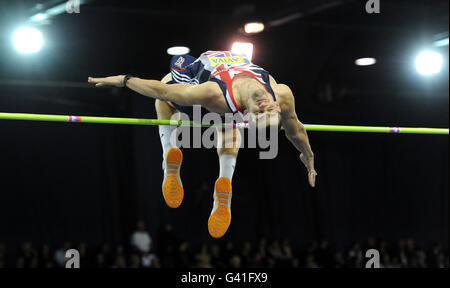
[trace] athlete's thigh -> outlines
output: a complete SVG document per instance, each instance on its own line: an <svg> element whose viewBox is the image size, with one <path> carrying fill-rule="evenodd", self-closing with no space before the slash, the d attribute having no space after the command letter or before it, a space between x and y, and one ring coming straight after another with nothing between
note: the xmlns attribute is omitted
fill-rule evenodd
<svg viewBox="0 0 450 288"><path fill-rule="evenodd" d="M232 149L237 151L240 147L241 143L241 135L239 129L235 128L217 128L218 138L218 145L217 147L219 152L224 149Z"/></svg>

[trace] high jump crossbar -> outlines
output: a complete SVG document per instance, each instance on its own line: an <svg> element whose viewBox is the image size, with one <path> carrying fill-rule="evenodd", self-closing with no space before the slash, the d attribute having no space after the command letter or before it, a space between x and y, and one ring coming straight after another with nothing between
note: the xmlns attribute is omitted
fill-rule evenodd
<svg viewBox="0 0 450 288"><path fill-rule="evenodd" d="M54 115L46 114L11 113L4 113L0 112L0 119L9 120L43 121L52 122L64 122L85 123L108 124L137 125L165 125L180 126L203 127L214 127L214 126L226 128L227 127L248 128L248 124L244 122L240 123L223 123L219 125L215 124L200 124L193 121L171 120L150 119L132 118L105 117L91 116ZM449 134L449 128L428 128L406 127L391 127L369 126L332 125L312 124L304 124L306 131L313 131L340 132L386 133L415 134Z"/></svg>

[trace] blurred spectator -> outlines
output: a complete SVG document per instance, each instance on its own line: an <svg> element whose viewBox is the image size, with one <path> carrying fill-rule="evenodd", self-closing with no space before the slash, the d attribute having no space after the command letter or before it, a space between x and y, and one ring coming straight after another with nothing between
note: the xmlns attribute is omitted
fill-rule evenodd
<svg viewBox="0 0 450 288"><path fill-rule="evenodd" d="M386 241L384 240L380 240L378 245L378 249L381 255L387 254L391 254L389 253L391 252Z"/></svg>
<svg viewBox="0 0 450 288"><path fill-rule="evenodd" d="M199 255L201 256L197 258L197 265L194 267L199 268L214 268L211 264L210 259L211 259L210 255L206 254L202 255Z"/></svg>
<svg viewBox="0 0 450 288"><path fill-rule="evenodd" d="M145 224L141 219L137 224L137 230L132 234L131 239L131 245L137 252L141 253L145 253L150 251L152 240L149 233L147 232Z"/></svg>
<svg viewBox="0 0 450 288"><path fill-rule="evenodd" d="M406 246L405 241L404 239L400 239L397 244L397 255L400 260L400 261L402 267L407 267L408 265L408 259L405 246Z"/></svg>
<svg viewBox="0 0 450 288"><path fill-rule="evenodd" d="M382 259L380 259L380 268L389 268L391 264L390 259L390 258L389 254L385 253L385 254L380 253L380 255Z"/></svg>
<svg viewBox="0 0 450 288"><path fill-rule="evenodd" d="M140 258L138 254L131 254L129 258L129 268L140 268L141 266L141 262Z"/></svg>
<svg viewBox="0 0 450 288"><path fill-rule="evenodd" d="M103 243L93 250L83 242L76 246L84 264L80 267L107 268L170 268L174 267L183 268L208 268L215 267L220 268L273 267L299 268L297 267L314 268L330 267L337 268L364 268L366 260L365 255L366 248L377 249L380 253L380 267L385 268L449 268L448 250L444 249L442 244L436 244L426 249L420 247L411 239L390 242L381 239L376 240L372 237L364 241L355 242L347 249L335 249L330 245L328 240L314 241L302 249L293 249L289 240L271 240L268 246L266 238L255 242L247 241L235 244L231 240L227 240L223 248L216 241L210 246L204 242L194 254L188 242L184 241L177 246L173 246L177 241L175 237L170 245L164 244L165 250L154 250L150 244L148 252L140 252L132 248L128 252L126 247L121 244L112 246L108 243ZM54 252L49 244L43 244L38 251L35 251L33 244L25 241L19 248L15 259L10 259L13 263L6 263L6 254L4 245L0 243L0 267L14 266L20 268L33 268L42 267L46 268L63 267L66 260L65 251L72 248L70 242L66 242ZM170 227L166 232L170 235Z"/></svg>
<svg viewBox="0 0 450 288"><path fill-rule="evenodd" d="M105 268L107 267L105 262L105 258L103 254L101 253L97 253L96 257L95 258L95 266L93 267L98 268Z"/></svg>
<svg viewBox="0 0 450 288"><path fill-rule="evenodd" d="M189 266L191 262L191 254L189 250L189 246L187 242L185 241L179 245L176 260L176 267L182 268L183 267L189 267Z"/></svg>
<svg viewBox="0 0 450 288"><path fill-rule="evenodd" d="M241 260L242 262L242 266L247 267L248 265L251 261L252 255L251 256L252 251L252 247L250 242L249 241L245 241L242 248L240 255Z"/></svg>
<svg viewBox="0 0 450 288"><path fill-rule="evenodd" d="M445 255L442 253L440 253L437 257L437 262L436 260L437 264L437 268L449 268L449 260L447 256L447 262L445 259Z"/></svg>
<svg viewBox="0 0 450 288"><path fill-rule="evenodd" d="M251 260L248 265L248 267L255 268L265 267L266 265L265 260L260 251L257 251L253 256Z"/></svg>
<svg viewBox="0 0 450 288"><path fill-rule="evenodd" d="M416 251L411 251L412 253L410 264L409 268L425 268L427 267L426 262L426 255L424 251L422 250L418 250Z"/></svg>
<svg viewBox="0 0 450 288"><path fill-rule="evenodd" d="M55 266L54 260L52 256L53 254L53 252L49 244L43 244L40 250L39 258L39 262L40 262L39 266L42 267L50 268Z"/></svg>
<svg viewBox="0 0 450 288"><path fill-rule="evenodd" d="M157 256L152 246L151 246L149 252L146 252L142 253L141 258L141 266L145 268L149 268L158 267L159 265L158 257Z"/></svg>
<svg viewBox="0 0 450 288"><path fill-rule="evenodd" d="M291 259L291 268L300 268L300 262L298 258L296 257L295 257Z"/></svg>
<svg viewBox="0 0 450 288"><path fill-rule="evenodd" d="M230 262L229 264L231 268L242 268L241 263L241 257L238 255L236 254L232 256L229 262Z"/></svg>
<svg viewBox="0 0 450 288"><path fill-rule="evenodd" d="M58 267L64 267L67 259L66 256L66 251L72 248L71 245L72 244L68 241L66 241L60 248L56 250L54 255L54 259Z"/></svg>
<svg viewBox="0 0 450 288"><path fill-rule="evenodd" d="M268 249L268 255L272 265L275 266L282 256L282 252L278 240L273 240Z"/></svg>
<svg viewBox="0 0 450 288"><path fill-rule="evenodd" d="M39 264L38 257L36 256L30 260L29 264L29 268L39 268Z"/></svg>
<svg viewBox="0 0 450 288"><path fill-rule="evenodd" d="M26 268L25 266L25 262L24 258L19 256L16 261L16 268Z"/></svg>
<svg viewBox="0 0 450 288"><path fill-rule="evenodd" d="M153 262L151 268L162 268L162 267L161 265L158 257L156 257Z"/></svg>
<svg viewBox="0 0 450 288"><path fill-rule="evenodd" d="M113 253L113 266L119 268L125 268L126 266L126 256L125 251L123 245L117 245Z"/></svg>
<svg viewBox="0 0 450 288"><path fill-rule="evenodd" d="M434 268L438 268L438 260L439 254L441 254L443 252L442 245L441 243L437 243L429 250L428 255L428 263L429 267Z"/></svg>
<svg viewBox="0 0 450 288"><path fill-rule="evenodd" d="M291 245L289 240L287 239L285 239L284 241L283 239L282 246L281 246L283 258L285 258L289 259L293 257L293 253Z"/></svg>
<svg viewBox="0 0 450 288"><path fill-rule="evenodd" d="M292 267L293 253L291 245L289 240L285 239L282 243L280 249L281 252L279 264L278 266L281 267Z"/></svg>
<svg viewBox="0 0 450 288"><path fill-rule="evenodd" d="M392 260L389 266L386 267L388 268L401 268L401 264L399 259L398 257L394 255L392 258Z"/></svg>
<svg viewBox="0 0 450 288"><path fill-rule="evenodd" d="M322 267L332 267L333 263L333 255L329 246L329 242L326 240L322 240L319 245L317 250L315 254L316 255L317 263Z"/></svg>
<svg viewBox="0 0 450 288"><path fill-rule="evenodd" d="M34 249L32 245L32 243L27 241L22 244L19 254L22 259L23 259L25 268L26 267L30 267L32 261L37 257L37 253Z"/></svg>
<svg viewBox="0 0 450 288"><path fill-rule="evenodd" d="M231 240L227 240L225 244L224 250L223 248L222 251L222 257L229 257L231 255L237 254L237 252L235 248L234 244Z"/></svg>
<svg viewBox="0 0 450 288"><path fill-rule="evenodd" d="M141 263L142 267L147 268L155 267L154 266L155 259L157 259L157 257L154 253L144 253L141 258ZM182 266L185 267L187 266ZM159 260L155 260L157 261Z"/></svg>
<svg viewBox="0 0 450 288"><path fill-rule="evenodd" d="M209 254L209 250L207 245L205 244L203 244L200 249L199 254L198 252L195 256L196 263L197 261L196 267L199 268L213 268L213 266L211 264L211 255Z"/></svg>
<svg viewBox="0 0 450 288"><path fill-rule="evenodd" d="M165 267L169 267L171 268L175 267L176 249L178 241L175 235L174 236L172 225L166 224L160 232L160 238L159 243L160 243L158 251L159 255L163 255L165 256L162 260L161 264Z"/></svg>
<svg viewBox="0 0 450 288"><path fill-rule="evenodd" d="M315 252L317 249L318 245L316 241L312 241L307 247L306 253L311 254L315 253Z"/></svg>
<svg viewBox="0 0 450 288"><path fill-rule="evenodd" d="M346 265L344 258L344 256L342 252L339 251L334 254L334 268L344 268Z"/></svg>
<svg viewBox="0 0 450 288"><path fill-rule="evenodd" d="M306 257L306 262L305 267L308 268L319 268L319 266L317 264L313 254L308 254Z"/></svg>
<svg viewBox="0 0 450 288"><path fill-rule="evenodd" d="M257 247L258 253L262 256L260 257L265 258L267 255L267 240L264 238L263 238L259 241L258 245L258 249Z"/></svg>
<svg viewBox="0 0 450 288"><path fill-rule="evenodd" d="M213 244L211 247L211 265L216 268L225 268L226 266L221 257L221 249L219 245L217 244Z"/></svg>
<svg viewBox="0 0 450 288"><path fill-rule="evenodd" d="M119 257L116 257L112 266L114 268L126 268L126 258L121 256L117 256Z"/></svg>
<svg viewBox="0 0 450 288"><path fill-rule="evenodd" d="M112 265L113 260L113 256L111 253L110 243L105 242L101 244L99 249L98 252L99 253L103 255L104 261L105 266L107 267L111 265Z"/></svg>
<svg viewBox="0 0 450 288"><path fill-rule="evenodd" d="M349 267L355 268L361 264L357 263L363 258L363 253L360 242L359 244L358 242L354 243L350 250L348 252L348 257L346 261L346 265Z"/></svg>
<svg viewBox="0 0 450 288"><path fill-rule="evenodd" d="M80 265L86 265L89 261L87 253L87 247L86 243L82 242L81 242L76 249L77 249L80 255Z"/></svg>
<svg viewBox="0 0 450 288"><path fill-rule="evenodd" d="M355 258L353 259L353 263L350 263L350 267L355 268L361 268L365 267L364 263L363 262L365 258L363 258L362 252L361 254L357 254ZM380 260L381 262L381 259Z"/></svg>

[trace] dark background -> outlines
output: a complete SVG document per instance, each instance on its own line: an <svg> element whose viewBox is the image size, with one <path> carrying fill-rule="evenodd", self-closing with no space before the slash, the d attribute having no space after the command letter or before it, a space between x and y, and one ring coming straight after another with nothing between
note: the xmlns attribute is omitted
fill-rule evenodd
<svg viewBox="0 0 450 288"><path fill-rule="evenodd" d="M315 156L318 175L316 189L309 188L305 170L298 158L298 153L281 132L279 156L272 160L258 160L257 149L243 149L240 153L233 182L233 221L224 239L215 240L208 235L207 222L212 206L213 183L218 176L219 167L215 150L185 149L182 177L186 193L182 206L174 211L166 206L161 194L161 147L156 127L10 121L0 120L0 242L13 244L25 241L59 243L68 240L95 244L105 241L114 243L128 241L138 219L144 219L153 238L158 243L159 230L167 223L171 223L177 236L193 243L256 240L262 237L291 240L296 247L315 239L328 239L338 247L347 247L351 242L371 236L391 240L410 236L423 246L441 242L448 248L449 207L448 190L449 177L448 136L422 135L354 134L310 132L309 136ZM430 77L419 76L414 67L414 57L419 50L430 45L433 35L448 30L448 1L431 1L381 0L381 14L366 14L363 1L306 1L278 0L271 3L245 0L222 3L215 1L91 1L81 7L81 14L63 14L51 19L51 24L40 26L45 41L42 51L34 55L19 55L14 50L11 39L13 30L29 16L36 1L1 1L0 9L0 112L11 112L150 118L156 118L153 100L124 89L95 89L85 83L87 77L129 74L151 79L160 79L167 73L170 57L165 50L172 45L188 45L194 57L207 50L227 50L235 40L249 40L255 45L253 61L267 70L280 82L289 85L295 93L297 111L302 123L427 127L448 127L448 46L438 50L444 55L444 67L440 74ZM246 36L236 32L245 21L256 17L264 21L271 21L297 12L303 13L303 17L253 36ZM365 67L354 66L354 59L368 56L377 58L377 65Z"/></svg>

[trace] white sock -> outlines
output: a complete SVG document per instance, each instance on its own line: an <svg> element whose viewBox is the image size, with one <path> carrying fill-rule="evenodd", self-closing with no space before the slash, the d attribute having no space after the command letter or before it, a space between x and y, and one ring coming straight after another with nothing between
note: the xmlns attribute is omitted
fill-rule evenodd
<svg viewBox="0 0 450 288"><path fill-rule="evenodd" d="M159 127L159 132L161 143L163 150L163 159L165 159L166 155L170 148L175 147L177 146L171 144L171 138L172 132L178 127L176 126L162 125L160 126Z"/></svg>
<svg viewBox="0 0 450 288"><path fill-rule="evenodd" d="M220 161L220 173L219 177L227 177L230 181L231 183L234 172L236 163L236 156L228 154L223 154L220 158L219 163Z"/></svg>

